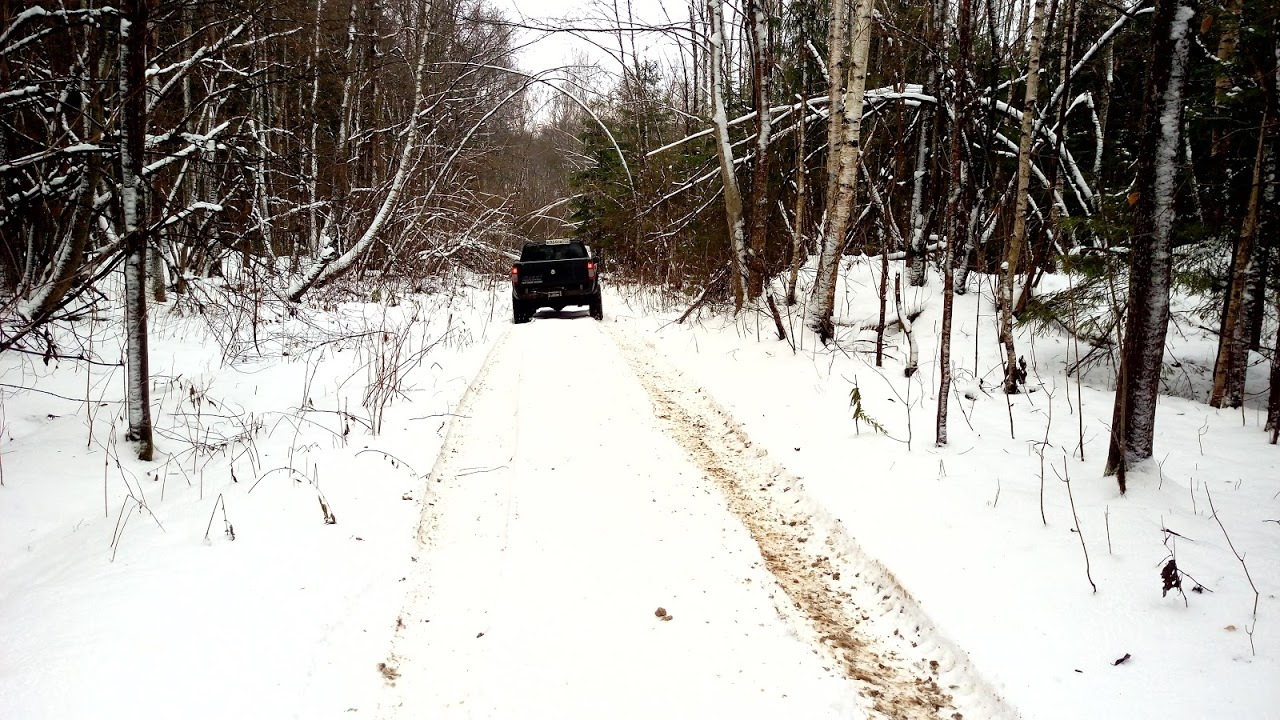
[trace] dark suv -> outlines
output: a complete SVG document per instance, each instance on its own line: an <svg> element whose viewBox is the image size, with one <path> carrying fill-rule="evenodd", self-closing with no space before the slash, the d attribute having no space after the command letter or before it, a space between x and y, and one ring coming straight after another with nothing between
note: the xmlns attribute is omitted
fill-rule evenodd
<svg viewBox="0 0 1280 720"><path fill-rule="evenodd" d="M514 323L527 323L536 311L544 306L558 311L570 305L589 306L590 316L599 321L603 317L597 258L592 255L590 248L578 240L549 240L544 243L528 243L523 247L520 261L513 264L511 272Z"/></svg>

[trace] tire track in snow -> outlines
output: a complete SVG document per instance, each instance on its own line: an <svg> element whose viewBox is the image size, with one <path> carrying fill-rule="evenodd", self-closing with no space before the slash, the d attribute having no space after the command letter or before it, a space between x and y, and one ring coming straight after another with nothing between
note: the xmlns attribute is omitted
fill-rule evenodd
<svg viewBox="0 0 1280 720"><path fill-rule="evenodd" d="M908 720L943 718L1014 718L1018 716L972 668L966 655L939 634L917 604L886 568L865 555L846 531L805 493L798 479L767 459L724 409L671 366L651 344L611 325L608 332L653 401L656 415L665 423L669 434L720 489L730 510L741 520L756 541L765 564L788 598L775 598L780 613L858 684L868 716Z"/></svg>
<svg viewBox="0 0 1280 720"><path fill-rule="evenodd" d="M456 459L466 451L467 443L476 441L474 416L478 404L494 399L484 394L495 377L501 379L504 372L519 376L519 370L505 367L509 363L505 349L511 338L509 327L493 344L477 372L460 397L423 488L422 508L416 532L417 546L412 562L416 563L435 547L444 513L437 503L441 501L439 484L447 470L483 473L498 468L455 468ZM379 666L385 680L384 692L373 717L389 719L403 717L402 709L416 689L411 684L406 687L400 683L402 673L411 676L419 675L414 643L421 641L421 631L416 625L431 619L419 616L424 599L434 590L432 574L419 567L415 567L406 579L411 583L402 602L387 660ZM505 518L500 528L491 528L483 534L481 545L491 554L499 556L507 542L512 510L512 489L508 478L502 478L490 488L491 492L474 496L480 505L469 504L454 510L465 515L496 515ZM517 427L489 429L497 435L505 435L513 457L518 439ZM518 403L517 396L503 396L514 405ZM495 587L498 579L490 577L489 586ZM482 646L477 652L487 652Z"/></svg>

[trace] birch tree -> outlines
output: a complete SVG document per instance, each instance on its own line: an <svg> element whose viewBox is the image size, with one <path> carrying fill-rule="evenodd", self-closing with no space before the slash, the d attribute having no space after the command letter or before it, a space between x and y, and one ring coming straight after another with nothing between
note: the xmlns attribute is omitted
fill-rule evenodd
<svg viewBox="0 0 1280 720"><path fill-rule="evenodd" d="M1005 361L1004 392L1011 394L1018 393L1021 374L1018 365L1013 331L1014 287L1018 269L1022 261L1022 253L1027 230L1026 219L1029 197L1033 132L1037 111L1041 53L1047 18L1046 0L1036 0L1030 41L1018 153L1017 186L1012 231L1009 239L1004 263L1000 302L1001 338L1004 347Z"/></svg>
<svg viewBox="0 0 1280 720"><path fill-rule="evenodd" d="M1124 337L1105 474L1117 476L1120 493L1125 493L1127 469L1152 456L1156 412L1168 322L1172 258L1172 233L1176 214L1175 203L1177 160L1181 146L1183 101L1191 36L1190 21L1195 12L1184 0L1157 0L1152 24L1151 65L1144 93L1144 112L1135 185L1138 194L1134 232L1130 242L1129 289Z"/></svg>
<svg viewBox="0 0 1280 720"><path fill-rule="evenodd" d="M722 0L707 0L708 20L711 24L708 54L710 61L710 81L712 120L724 200L725 216L731 247L732 268L731 275L735 310L741 310L748 291L748 272L749 264L744 227L742 195L734 167L734 153L730 138L725 96L725 42Z"/></svg>
<svg viewBox="0 0 1280 720"><path fill-rule="evenodd" d="M939 386L936 425L936 446L941 447L948 445L948 413L951 388L951 335L954 310L955 276L952 265L960 244L959 238L969 235L968 213L960 202L967 179L963 134L960 129L965 126L968 112L968 68L971 51L971 0L960 0L958 20L958 37L954 100L956 129L951 133L949 166L952 173L945 209L944 222L948 238L947 246L943 251L943 310L939 343Z"/></svg>
<svg viewBox="0 0 1280 720"><path fill-rule="evenodd" d="M851 18L845 18L849 8L844 0L834 0L829 38L831 105L829 109L827 207L816 278L810 309L809 325L825 344L834 337L832 318L839 269L856 194L863 108L872 25L873 0L857 0Z"/></svg>
<svg viewBox="0 0 1280 720"><path fill-rule="evenodd" d="M127 370L127 440L137 443L137 457L149 462L153 455L152 422L150 412L147 312L146 257L147 251L145 197L141 187L147 124L145 70L146 66L147 0L124 0L121 5L119 62L120 66L120 91L123 98L121 121L123 132L120 155L120 200L124 230L124 263Z"/></svg>
<svg viewBox="0 0 1280 720"><path fill-rule="evenodd" d="M757 297L763 292L765 267L764 262L768 235L769 201L770 144L772 131L770 106L773 63L773 44L771 0L748 0L748 21L752 38L753 93L756 116L756 142L752 169L750 246L747 253L748 277L747 288L750 300Z"/></svg>
<svg viewBox="0 0 1280 720"><path fill-rule="evenodd" d="M930 144L935 128L934 107L922 103L919 113L912 179L912 193L910 203L910 244L908 248L908 281L911 286L924 286L927 280L925 194L931 154ZM926 80L922 88L922 94L927 95L938 92L940 82L945 72L945 49L942 45L944 19L946 15L946 0L933 0L928 18L927 40L933 47L933 61L929 63Z"/></svg>

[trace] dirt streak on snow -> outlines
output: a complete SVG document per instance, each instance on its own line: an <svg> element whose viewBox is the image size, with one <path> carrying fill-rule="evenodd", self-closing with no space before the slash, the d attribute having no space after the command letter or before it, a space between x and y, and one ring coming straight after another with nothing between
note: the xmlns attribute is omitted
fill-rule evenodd
<svg viewBox="0 0 1280 720"><path fill-rule="evenodd" d="M715 483L732 511L750 531L768 568L790 600L790 608L780 603L778 610L805 630L858 686L868 716L907 719L949 717L1005 718L1018 716L972 669L962 651L936 635L924 613L887 570L863 554L844 529L806 495L797 478L768 460L766 451L758 449L722 407L660 358L650 343L617 328L611 334L654 403L668 431Z"/></svg>

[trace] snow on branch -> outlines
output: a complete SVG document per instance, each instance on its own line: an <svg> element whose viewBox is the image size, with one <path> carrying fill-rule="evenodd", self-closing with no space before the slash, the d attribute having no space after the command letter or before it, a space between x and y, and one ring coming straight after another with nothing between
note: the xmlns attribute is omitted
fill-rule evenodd
<svg viewBox="0 0 1280 720"><path fill-rule="evenodd" d="M6 45L15 32L24 24L37 18L44 18L63 21L90 22L101 17L118 15L118 10L110 5L100 8L76 10L49 10L40 6L32 6L17 14L9 25L0 35L0 56L6 55L23 47L48 34L50 29L46 28L32 35L26 36L10 45Z"/></svg>
<svg viewBox="0 0 1280 720"><path fill-rule="evenodd" d="M1098 53L1109 44L1124 26L1139 15L1153 12L1153 8L1147 6L1147 0L1137 0L1121 11L1120 15L1108 30L1104 32L1086 52L1082 54L1072 67L1068 76L1068 83L1059 85L1051 95L1049 100L1042 107L1041 113L1042 117L1052 108L1056 106L1065 88L1076 76L1094 57Z"/></svg>
<svg viewBox="0 0 1280 720"><path fill-rule="evenodd" d="M221 212L224 208L220 204L202 201L197 201L180 211L164 219L159 225L163 228L181 221L193 214L200 211L215 212Z"/></svg>
<svg viewBox="0 0 1280 720"><path fill-rule="evenodd" d="M155 97L164 97L173 86L180 81L190 70L194 66L201 63L207 58L223 50L246 29L249 21L245 21L214 43L200 47L188 57L163 68L152 67L147 69L146 78L158 77L172 73L172 75L159 90Z"/></svg>
<svg viewBox="0 0 1280 720"><path fill-rule="evenodd" d="M229 126L232 121L226 120L203 135L194 133L179 133L178 135L189 143L186 147L167 155L143 168L143 176L148 177L175 161L199 152L211 152L216 148L212 140ZM160 135L148 137L148 148L156 145L172 136L171 132Z"/></svg>
<svg viewBox="0 0 1280 720"><path fill-rule="evenodd" d="M63 148L48 148L15 159L8 163L0 164L0 175L14 172L56 156L65 155L75 155L100 152L104 149L100 146L86 143L80 143Z"/></svg>
<svg viewBox="0 0 1280 720"><path fill-rule="evenodd" d="M30 85L8 91L0 92L0 101L11 102L20 99L29 95L34 95L39 94L39 87L34 85Z"/></svg>

